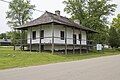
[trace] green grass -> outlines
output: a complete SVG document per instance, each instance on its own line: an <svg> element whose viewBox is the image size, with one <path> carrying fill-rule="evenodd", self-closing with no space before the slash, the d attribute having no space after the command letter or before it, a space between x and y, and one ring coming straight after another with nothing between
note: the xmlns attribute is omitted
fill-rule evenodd
<svg viewBox="0 0 120 80"><path fill-rule="evenodd" d="M13 48L6 48L0 47L0 69L5 69L19 67L33 66L46 64L53 63L61 62L70 61L79 60L91 58L99 57L103 56L116 55L120 54L120 52L119 51L111 50L107 50L103 53L104 52L93 52L81 54L77 54L76 52L76 54L60 55L53 55L47 52L38 53L38 52L21 51L15 51L11 49Z"/></svg>

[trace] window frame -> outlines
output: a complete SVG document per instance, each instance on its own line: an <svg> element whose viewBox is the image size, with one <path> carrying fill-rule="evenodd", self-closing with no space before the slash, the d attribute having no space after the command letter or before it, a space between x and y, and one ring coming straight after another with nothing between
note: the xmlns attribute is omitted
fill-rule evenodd
<svg viewBox="0 0 120 80"><path fill-rule="evenodd" d="M36 33L36 31L32 31L32 39L35 40L37 36Z"/></svg>
<svg viewBox="0 0 120 80"><path fill-rule="evenodd" d="M82 38L82 34L77 35L79 36L79 40L80 42Z"/></svg>
<svg viewBox="0 0 120 80"><path fill-rule="evenodd" d="M64 31L60 31L60 38L61 40L65 40L65 32Z"/></svg>
<svg viewBox="0 0 120 80"><path fill-rule="evenodd" d="M40 35L41 39L44 39L44 30L41 30Z"/></svg>
<svg viewBox="0 0 120 80"><path fill-rule="evenodd" d="M77 35L75 34L73 34L73 44L77 44Z"/></svg>

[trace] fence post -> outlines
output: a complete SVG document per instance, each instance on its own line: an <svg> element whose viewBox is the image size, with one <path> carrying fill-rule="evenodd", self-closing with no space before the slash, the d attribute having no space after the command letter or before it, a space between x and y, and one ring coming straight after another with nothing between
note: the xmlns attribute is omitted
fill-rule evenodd
<svg viewBox="0 0 120 80"><path fill-rule="evenodd" d="M30 53L32 50L32 27L30 27Z"/></svg>
<svg viewBox="0 0 120 80"><path fill-rule="evenodd" d="M54 54L54 23L52 23L52 54Z"/></svg>
<svg viewBox="0 0 120 80"><path fill-rule="evenodd" d="M67 54L67 26L65 26L65 54Z"/></svg>
<svg viewBox="0 0 120 80"><path fill-rule="evenodd" d="M39 52L41 52L41 27L43 26L40 26L39 29Z"/></svg>

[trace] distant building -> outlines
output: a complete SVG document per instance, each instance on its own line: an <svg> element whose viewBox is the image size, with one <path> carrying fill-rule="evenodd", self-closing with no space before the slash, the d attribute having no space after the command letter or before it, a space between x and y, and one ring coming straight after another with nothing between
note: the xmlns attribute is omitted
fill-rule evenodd
<svg viewBox="0 0 120 80"><path fill-rule="evenodd" d="M0 39L0 46L7 46L11 45L11 39Z"/></svg>

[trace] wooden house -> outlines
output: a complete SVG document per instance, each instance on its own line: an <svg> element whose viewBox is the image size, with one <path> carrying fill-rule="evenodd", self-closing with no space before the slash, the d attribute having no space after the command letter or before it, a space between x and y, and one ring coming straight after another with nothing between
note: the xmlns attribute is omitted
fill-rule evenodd
<svg viewBox="0 0 120 80"><path fill-rule="evenodd" d="M83 26L78 23L78 21L72 21L72 20L67 18L60 15L60 11L58 10L54 12L56 14L49 12L46 11L43 15L36 19L27 23L24 25L20 27L18 27L15 29L22 30L27 30L27 42L28 48L30 51L33 50L37 50L41 52L41 51L46 50L52 51L53 54L55 50L56 51L65 51L66 55L67 53L67 51L73 51L74 54L75 50L79 50L81 54L82 49L86 49L88 51L92 46L93 45L89 44L91 40L88 40L86 36L92 33L96 33L96 31Z"/></svg>

